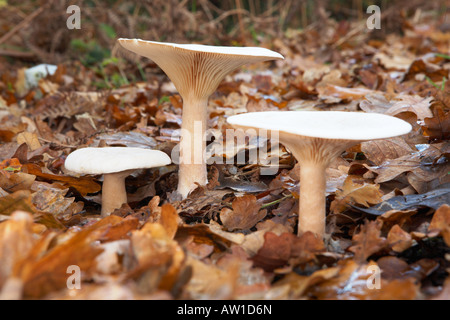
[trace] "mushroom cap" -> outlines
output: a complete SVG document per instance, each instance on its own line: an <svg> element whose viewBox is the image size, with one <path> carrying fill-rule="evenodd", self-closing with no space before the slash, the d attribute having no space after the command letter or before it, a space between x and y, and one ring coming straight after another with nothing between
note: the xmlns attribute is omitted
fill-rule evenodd
<svg viewBox="0 0 450 320"><path fill-rule="evenodd" d="M66 158L65 165L66 169L76 173L85 174L104 174L113 173L135 169L142 169L163 166L170 164L171 160L169 156L162 151L139 148L127 147L107 147L103 148L85 148L79 149L73 152Z"/></svg>
<svg viewBox="0 0 450 320"><path fill-rule="evenodd" d="M337 111L268 111L266 112L254 112L241 114L228 117L227 120L231 125L246 128L254 128L270 130L274 130L300 136L334 140L367 141L365 140L383 139L406 134L411 131L412 126L405 121L394 117L382 114L372 113Z"/></svg>
<svg viewBox="0 0 450 320"><path fill-rule="evenodd" d="M284 59L282 55L278 53L265 48L255 47L235 47L213 46L193 44L183 44L165 43L135 39L127 39L121 38L117 40L123 47L135 53L153 60L164 71L174 84L181 96L185 97L192 95L198 98L207 98L214 92L222 80L227 74L235 69L248 63L279 59Z"/></svg>
<svg viewBox="0 0 450 320"><path fill-rule="evenodd" d="M225 46L215 46L196 44L181 44L158 42L139 39L133 39L119 38L118 41L121 45L127 49L143 56L147 56L149 54L149 50L158 50L158 46L160 50L175 49L180 49L183 51L194 53L211 53L227 55L242 56L259 57L279 59L284 59L283 55L268 49L260 47L247 47Z"/></svg>

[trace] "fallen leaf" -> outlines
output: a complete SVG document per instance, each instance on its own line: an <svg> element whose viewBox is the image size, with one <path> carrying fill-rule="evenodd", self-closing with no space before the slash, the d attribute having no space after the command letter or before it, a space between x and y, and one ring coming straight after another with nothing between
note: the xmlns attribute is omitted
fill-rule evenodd
<svg viewBox="0 0 450 320"><path fill-rule="evenodd" d="M39 149L41 146L40 141L39 143L38 137L36 133L28 132L21 132L23 133L19 133L16 138L18 144L26 143L29 148L33 151Z"/></svg>
<svg viewBox="0 0 450 320"><path fill-rule="evenodd" d="M361 150L365 155L367 159L371 161L376 165L380 165L385 161L394 159L411 154L415 151L400 137L395 137L395 138L379 140L375 140L361 143Z"/></svg>
<svg viewBox="0 0 450 320"><path fill-rule="evenodd" d="M394 225L390 230L387 237L387 241L388 243L392 248L395 252L402 252L410 247L412 243L412 239L411 235L407 232L406 232L398 225Z"/></svg>
<svg viewBox="0 0 450 320"><path fill-rule="evenodd" d="M2 288L7 278L11 276L15 265L20 261L24 259L35 243L36 240L32 233L32 227L33 219L30 213L22 211L14 211L11 215L9 220L0 223L0 288Z"/></svg>
<svg viewBox="0 0 450 320"><path fill-rule="evenodd" d="M433 109L433 114L425 118L424 121L425 124L422 127L424 136L428 137L430 141L436 142L443 141L450 139L450 111L444 111L444 108L438 104Z"/></svg>
<svg viewBox="0 0 450 320"><path fill-rule="evenodd" d="M6 170L0 170L0 187L5 190L11 193L20 190L29 190L37 176L21 172L17 172L13 173L9 172Z"/></svg>
<svg viewBox="0 0 450 320"><path fill-rule="evenodd" d="M428 233L434 233L439 232L442 236L447 246L450 246L450 207L448 204L444 204L438 208L434 214L432 219L428 228Z"/></svg>
<svg viewBox="0 0 450 320"><path fill-rule="evenodd" d="M291 233L284 232L280 236L270 231L264 234L264 244L251 259L257 267L261 267L266 271L270 272L277 268L284 266L289 262L295 265L301 265L306 263L315 259L316 254L325 250L323 241L310 232L306 232L299 237Z"/></svg>
<svg viewBox="0 0 450 320"><path fill-rule="evenodd" d="M431 97L425 98L415 95L416 96L406 95L399 95L396 99L401 100L396 102L385 112L385 114L394 116L400 113L405 112L412 112L417 115L417 120L422 120L428 117L432 116L432 111L431 113L430 107L432 99Z"/></svg>
<svg viewBox="0 0 450 320"><path fill-rule="evenodd" d="M434 190L428 192L424 194L414 194L402 196L396 196L389 199L369 208L361 208L359 207L356 209L364 212L375 215L380 215L392 210L400 211L405 210L422 207L428 207L433 208L437 210L441 205L445 204L450 203L450 187L447 183Z"/></svg>
<svg viewBox="0 0 450 320"><path fill-rule="evenodd" d="M330 210L334 213L339 213L344 211L348 208L353 205L362 205L368 207L372 204L376 204L382 201L381 197L383 193L379 190L380 186L376 184L365 183L363 180L361 184L359 180L359 176L349 175L345 180L343 185L341 189L336 191L336 196L330 206Z"/></svg>
<svg viewBox="0 0 450 320"><path fill-rule="evenodd" d="M261 220L265 217L267 213L266 210L261 210L261 204L258 203L256 197L252 195L247 195L237 198L233 201L232 205L233 211L227 208L223 208L220 213L220 218L224 226L228 231L243 230L247 230L253 227Z"/></svg>
<svg viewBox="0 0 450 320"><path fill-rule="evenodd" d="M32 198L31 191L27 190L19 190L11 194L1 197L0 198L0 214L5 215L9 215L17 210L25 211L31 213L38 211L35 207L32 202Z"/></svg>
<svg viewBox="0 0 450 320"><path fill-rule="evenodd" d="M53 181L57 181L61 182L66 186L75 188L82 196L86 196L87 194L100 192L101 186L95 182L93 178L89 177L81 177L77 178L68 176L51 174L42 172L41 168L37 164L29 163L24 165L24 166L29 174L32 174L41 178Z"/></svg>
<svg viewBox="0 0 450 320"><path fill-rule="evenodd" d="M355 261L360 262L366 261L369 257L383 249L387 246L387 239L381 236L381 228L382 224L376 220L374 221L366 221L364 225L362 225L359 233L353 235L352 239L353 245L349 249L349 251L353 252Z"/></svg>
<svg viewBox="0 0 450 320"><path fill-rule="evenodd" d="M167 203L161 207L160 221L159 221L166 231L167 234L169 238L173 239L174 238L178 228L178 222L179 218L176 210L171 204Z"/></svg>

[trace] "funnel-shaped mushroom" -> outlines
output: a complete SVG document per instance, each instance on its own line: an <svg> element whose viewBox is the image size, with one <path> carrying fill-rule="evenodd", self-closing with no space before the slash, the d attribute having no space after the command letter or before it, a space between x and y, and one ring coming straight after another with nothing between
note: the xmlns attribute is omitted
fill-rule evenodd
<svg viewBox="0 0 450 320"><path fill-rule="evenodd" d="M180 153L178 192L184 199L195 186L195 182L201 185L207 184L207 177L205 153L205 143L204 138L206 129L207 113L207 104L209 96L215 91L220 83L227 74L239 67L249 63L279 59L283 59L282 55L264 48L252 47L226 47L199 45L185 45L147 41L136 39L118 39L119 43L125 48L133 52L151 59L162 69L175 85L183 100L183 108Z"/></svg>
<svg viewBox="0 0 450 320"><path fill-rule="evenodd" d="M235 127L244 129L253 128L278 132L280 142L290 149L300 165L300 197L298 235L309 230L321 236L325 234L325 213L326 169L334 158L338 157L345 149L364 141L388 138L408 133L412 128L410 124L400 119L390 116L373 113L345 112L332 111L271 111L241 114L229 117L227 121Z"/></svg>
<svg viewBox="0 0 450 320"><path fill-rule="evenodd" d="M73 152L66 158L65 167L70 171L81 174L103 175L102 198L102 207L101 212L102 216L108 215L123 204L127 202L127 195L125 185L125 178L137 169L141 169L164 166L171 163L170 157L162 151L128 147L109 147L105 148L87 148L79 149Z"/></svg>

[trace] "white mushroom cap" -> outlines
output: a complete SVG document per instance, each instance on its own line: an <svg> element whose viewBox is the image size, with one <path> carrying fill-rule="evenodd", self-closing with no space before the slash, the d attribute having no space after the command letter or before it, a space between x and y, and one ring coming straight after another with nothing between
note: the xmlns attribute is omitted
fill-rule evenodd
<svg viewBox="0 0 450 320"><path fill-rule="evenodd" d="M226 120L234 126L247 127L271 130L275 130L301 136L328 139L351 140L359 141L388 138L408 133L412 128L410 124L405 121L394 117L381 114L356 112L334 111L269 111L267 112L253 112L231 116Z"/></svg>
<svg viewBox="0 0 450 320"><path fill-rule="evenodd" d="M215 46L196 44L183 44L167 43L143 40L141 39L133 39L119 38L118 40L124 47L141 55L146 56L148 47L153 46L162 46L182 49L189 51L211 53L241 56L250 56L269 57L277 59L284 59L283 55L268 49L260 47L245 47L223 46Z"/></svg>
<svg viewBox="0 0 450 320"><path fill-rule="evenodd" d="M139 148L125 147L108 147L104 148L85 148L79 149L71 153L66 159L65 164L66 169L76 173L85 174L103 174L114 173L128 170L149 168L163 166L170 164L171 160L169 156L162 151Z"/></svg>
<svg viewBox="0 0 450 320"><path fill-rule="evenodd" d="M321 236L325 235L326 215L325 197L326 181L326 169L333 159L337 157L348 148L363 141L388 138L408 133L413 128L410 124L400 119L390 116L381 114L356 112L330 111L268 111L242 114L229 117L227 121L234 126L244 129L266 129L272 136L278 133L279 141L288 147L300 164L300 186L299 219L298 234L310 231Z"/></svg>

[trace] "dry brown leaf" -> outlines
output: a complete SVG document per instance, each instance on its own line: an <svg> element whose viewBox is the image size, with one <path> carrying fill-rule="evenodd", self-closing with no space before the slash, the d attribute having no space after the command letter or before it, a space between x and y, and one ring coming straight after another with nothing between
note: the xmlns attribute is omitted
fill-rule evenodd
<svg viewBox="0 0 450 320"><path fill-rule="evenodd" d="M319 98L323 100L327 103L334 103L339 102L343 100L359 100L365 97L366 95L375 93L375 91L369 89L363 88L348 88L332 84L327 84L317 88L319 94Z"/></svg>
<svg viewBox="0 0 450 320"><path fill-rule="evenodd" d="M21 132L23 133L19 133L16 138L19 145L23 143L26 143L29 148L33 151L39 149L41 146L40 141L39 143L38 137L36 133L28 132Z"/></svg>
<svg viewBox="0 0 450 320"><path fill-rule="evenodd" d="M35 164L29 163L24 165L24 166L29 174L32 174L47 180L56 181L62 182L65 186L75 188L83 197L90 193L96 193L101 190L101 186L90 177L80 177L78 178L67 176L51 174L42 172L41 168Z"/></svg>
<svg viewBox="0 0 450 320"><path fill-rule="evenodd" d="M169 238L173 239L174 238L178 228L178 224L179 218L176 209L169 203L165 203L161 208L161 212L160 219L159 223L164 227Z"/></svg>
<svg viewBox="0 0 450 320"><path fill-rule="evenodd" d="M159 223L146 223L141 229L132 232L131 240L133 252L138 264L129 276L137 279L140 290L146 293L154 292L158 287L170 291L177 281L184 265L185 255L183 251L167 232L164 226Z"/></svg>
<svg viewBox="0 0 450 320"><path fill-rule="evenodd" d="M0 223L0 287L1 289L7 278L11 276L14 268L17 263L24 259L36 242L36 240L32 233L32 229L33 219L30 213L22 211L16 211L11 214L11 218L7 221Z"/></svg>
<svg viewBox="0 0 450 320"><path fill-rule="evenodd" d="M371 161L376 165L381 165L384 161L394 159L411 154L414 150L400 137L395 137L395 138L379 140L375 140L361 143L361 150L365 155L367 159Z"/></svg>
<svg viewBox="0 0 450 320"><path fill-rule="evenodd" d="M367 220L364 225L361 226L360 232L354 235L352 239L353 245L349 249L349 251L353 252L355 261L360 262L366 261L369 257L383 249L387 246L387 239L381 236L381 229L382 223L377 220L373 221L369 221Z"/></svg>
<svg viewBox="0 0 450 320"><path fill-rule="evenodd" d="M261 210L261 205L257 201L256 197L252 195L245 195L237 198L233 201L232 205L233 211L227 208L223 208L220 214L221 221L226 229L230 231L239 230L247 230L253 227L261 220L266 216L266 210Z"/></svg>
<svg viewBox="0 0 450 320"><path fill-rule="evenodd" d="M437 104L433 109L433 114L428 116L424 120L425 124L422 127L424 136L428 137L432 141L436 142L437 141L444 141L450 139L450 111L444 111L444 109L441 105Z"/></svg>
<svg viewBox="0 0 450 320"><path fill-rule="evenodd" d="M0 214L5 215L9 215L15 211L20 210L32 213L36 212L37 210L32 202L32 196L30 190L19 190L11 194L1 197L0 198Z"/></svg>
<svg viewBox="0 0 450 320"><path fill-rule="evenodd" d="M385 161L379 166L372 167L364 165L370 170L378 174L375 180L375 183L381 183L395 179L396 177L405 172L413 172L417 175L428 181L430 181L445 174L448 170L448 164L444 162L434 164L434 161L442 156L442 152L440 149L443 145L436 144L434 145L428 145L425 149L410 155L406 155L395 159Z"/></svg>
<svg viewBox="0 0 450 320"><path fill-rule="evenodd" d="M380 186L376 184L365 183L363 180L361 184L360 182L361 178L353 175L349 175L345 180L343 185L341 189L336 191L336 196L330 206L330 210L334 213L339 213L344 211L352 205L362 205L368 207L372 204L376 204L382 201L381 196L382 198L383 193L379 190Z"/></svg>
<svg viewBox="0 0 450 320"><path fill-rule="evenodd" d="M407 112L412 112L416 115L418 120L422 120L432 116L432 113L430 109L432 99L431 97L425 98L415 95L416 96L405 95L403 94L396 97L401 100L396 102L385 112L385 114L394 116L400 113Z"/></svg>
<svg viewBox="0 0 450 320"><path fill-rule="evenodd" d="M412 237L409 233L405 231L398 225L394 225L389 232L387 237L387 241L388 243L392 248L395 252L402 252L407 249L412 245Z"/></svg>
<svg viewBox="0 0 450 320"><path fill-rule="evenodd" d="M29 190L34 181L35 181L36 177L35 175L27 174L28 173L18 172L12 173L5 170L0 170L0 187L6 191L10 192L14 192L18 190Z"/></svg>
<svg viewBox="0 0 450 320"><path fill-rule="evenodd" d="M373 282L374 271L378 270L377 264L373 262L366 264L359 264L349 259L339 262L337 267L317 271L307 278L305 283L302 284L303 295L312 299L329 300L355 300L412 300L417 297L419 286L415 284L415 280L410 278L399 280L387 281L382 278L377 279L379 287Z"/></svg>
<svg viewBox="0 0 450 320"><path fill-rule="evenodd" d="M317 238L312 232L306 232L299 237L291 233L283 233L279 235L269 231L264 234L264 244L252 258L252 260L256 266L260 267L269 272L281 267L285 265L289 262L295 265L301 265L313 260L315 259L315 254L324 251L325 248L322 239Z"/></svg>
<svg viewBox="0 0 450 320"><path fill-rule="evenodd" d="M450 206L445 204L444 204L435 212L428 228L428 233L435 233L437 232L442 235L446 244L450 247Z"/></svg>
<svg viewBox="0 0 450 320"><path fill-rule="evenodd" d="M37 186L37 190L32 196L32 201L36 208L40 211L50 213L56 216L61 215L65 212L74 201L75 197L67 198L65 196L69 189L62 189L53 187L47 184L40 184Z"/></svg>
<svg viewBox="0 0 450 320"><path fill-rule="evenodd" d="M68 267L74 265L78 266L82 272L82 280L90 276L95 269L96 265L95 258L103 251L100 247L95 245L108 231L114 225L121 222L123 219L116 216L109 216L93 224L72 235L69 239L58 244L54 247L50 248L47 252L32 256L27 257L23 264L17 268L16 275L20 277L24 284L24 296L31 298L39 298L50 292L61 289L66 287L67 280L70 275L67 271Z"/></svg>

